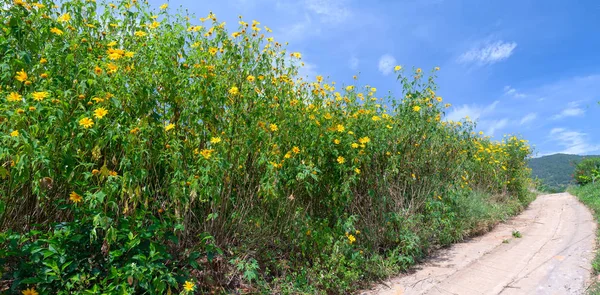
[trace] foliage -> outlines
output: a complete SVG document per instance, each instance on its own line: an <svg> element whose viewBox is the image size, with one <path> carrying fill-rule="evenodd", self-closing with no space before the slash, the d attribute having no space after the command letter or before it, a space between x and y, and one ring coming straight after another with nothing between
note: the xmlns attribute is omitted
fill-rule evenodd
<svg viewBox="0 0 600 295"><path fill-rule="evenodd" d="M600 183L590 183L590 184L579 186L573 186L569 188L569 192L578 197L579 200L584 203L587 207L591 209L597 222L600 223ZM597 252L592 263L593 273L597 276L600 272L600 253ZM588 290L588 294L600 294L600 283L596 278ZM600 229L596 236L600 237Z"/></svg>
<svg viewBox="0 0 600 295"><path fill-rule="evenodd" d="M435 246L452 243L519 210L530 201L527 158L531 151L525 140L507 135L500 143L474 133L471 121L445 122L441 120L448 105L436 94L435 71L427 78L420 68L407 73L399 65L394 69L403 90L400 97L378 96L375 87L352 85L339 86L319 76L308 82L298 75L302 54L286 52L282 44L261 33L271 30L240 19L238 29L230 35L212 12L197 25L189 15L170 14L166 4L154 12L147 3L131 0L101 6L89 0L27 2L0 0L0 49L0 179L0 255L2 284L15 293L32 287L43 293L121 293L226 292L235 289L247 292L316 293L346 293L360 286L355 282L384 276L412 265Z"/></svg>
<svg viewBox="0 0 600 295"><path fill-rule="evenodd" d="M596 157L592 158L588 158L584 159L578 163L575 169L574 178L577 184L584 185L590 183L595 183L600 177L600 157Z"/></svg>

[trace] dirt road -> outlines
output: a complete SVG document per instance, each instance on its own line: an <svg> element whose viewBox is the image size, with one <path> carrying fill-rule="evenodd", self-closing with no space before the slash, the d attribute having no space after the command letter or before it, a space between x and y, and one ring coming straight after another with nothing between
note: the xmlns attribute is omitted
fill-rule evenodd
<svg viewBox="0 0 600 295"><path fill-rule="evenodd" d="M416 267L412 273L391 279L369 291L361 293L365 295L454 294L462 295L481 294L584 294L587 283L591 275L591 261L594 255L595 237L596 226L590 211L573 196L565 193L540 196L520 215L503 224L498 225L493 231L485 235L440 251L433 257L424 263ZM522 238L515 238L512 234L515 230L521 232Z"/></svg>

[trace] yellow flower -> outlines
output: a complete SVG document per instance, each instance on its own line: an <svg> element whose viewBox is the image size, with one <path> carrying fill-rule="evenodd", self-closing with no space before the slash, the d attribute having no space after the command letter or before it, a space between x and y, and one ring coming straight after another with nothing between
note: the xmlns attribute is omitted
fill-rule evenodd
<svg viewBox="0 0 600 295"><path fill-rule="evenodd" d="M130 134L137 134L140 130L140 129L136 127L137 128L134 128L130 130Z"/></svg>
<svg viewBox="0 0 600 295"><path fill-rule="evenodd" d="M60 22L68 22L71 18L71 17L69 13L66 13L62 15L57 18L57 21Z"/></svg>
<svg viewBox="0 0 600 295"><path fill-rule="evenodd" d="M147 33L143 31L137 31L133 34L138 37L143 37L147 35Z"/></svg>
<svg viewBox="0 0 600 295"><path fill-rule="evenodd" d="M438 71L440 70L440 67L435 67L435 70Z"/></svg>
<svg viewBox="0 0 600 295"><path fill-rule="evenodd" d="M9 102L13 102L20 101L22 100L22 96L19 94L15 92L11 92L8 96L7 99Z"/></svg>
<svg viewBox="0 0 600 295"><path fill-rule="evenodd" d="M29 288L27 289L23 291L22 290L22 295L36 295L40 294L34 289L36 288Z"/></svg>
<svg viewBox="0 0 600 295"><path fill-rule="evenodd" d="M278 126L276 124L272 124L272 122L269 126L269 127L272 132L275 132L279 130Z"/></svg>
<svg viewBox="0 0 600 295"><path fill-rule="evenodd" d="M108 114L108 111L104 108L101 107L94 110L94 116L99 119L103 118L104 116Z"/></svg>
<svg viewBox="0 0 600 295"><path fill-rule="evenodd" d="M87 117L83 118L79 121L80 126L83 126L85 128L91 128L94 124L93 120Z"/></svg>
<svg viewBox="0 0 600 295"><path fill-rule="evenodd" d="M349 244L353 244L356 240L355 236L351 234L349 234L348 236L347 234L348 241L349 239Z"/></svg>
<svg viewBox="0 0 600 295"><path fill-rule="evenodd" d="M214 47L210 47L212 48L209 48L209 52L211 55L215 55L218 51L218 49Z"/></svg>
<svg viewBox="0 0 600 295"><path fill-rule="evenodd" d="M27 80L28 76L26 72L22 69L22 70L16 73L15 79L21 82L25 82Z"/></svg>
<svg viewBox="0 0 600 295"><path fill-rule="evenodd" d="M212 144L216 144L221 142L221 138L219 137L212 137L210 140L210 141Z"/></svg>
<svg viewBox="0 0 600 295"><path fill-rule="evenodd" d="M292 149L292 151L296 154L300 153L300 148L299 148L296 146L295 145Z"/></svg>
<svg viewBox="0 0 600 295"><path fill-rule="evenodd" d="M293 52L295 53L292 53L289 55L298 59L301 59L302 56L301 53L297 52Z"/></svg>
<svg viewBox="0 0 600 295"><path fill-rule="evenodd" d="M370 142L371 141L369 137L361 137L363 138L359 138L359 142L362 144L365 144Z"/></svg>
<svg viewBox="0 0 600 295"><path fill-rule="evenodd" d="M394 67L394 71L399 71L403 68L399 65L398 65Z"/></svg>
<svg viewBox="0 0 600 295"><path fill-rule="evenodd" d="M41 58L40 61L41 64L43 64L47 63L47 59L43 58Z"/></svg>
<svg viewBox="0 0 600 295"><path fill-rule="evenodd" d="M413 109L413 111L418 112L422 109L421 108L420 106L414 106Z"/></svg>
<svg viewBox="0 0 600 295"><path fill-rule="evenodd" d="M48 78L48 74L47 73L43 73L39 76L44 79L47 78Z"/></svg>
<svg viewBox="0 0 600 295"><path fill-rule="evenodd" d="M230 93L228 94L234 95L234 96L239 94L239 89L236 87L234 86L230 88L228 92Z"/></svg>
<svg viewBox="0 0 600 295"><path fill-rule="evenodd" d="M32 96L35 101L41 101L49 96L49 93L44 91L40 92L36 92L32 93Z"/></svg>
<svg viewBox="0 0 600 295"><path fill-rule="evenodd" d="M108 47L112 47L117 45L117 42L116 41L112 41L108 43L107 46Z"/></svg>
<svg viewBox="0 0 600 295"><path fill-rule="evenodd" d="M355 86L351 85L346 87L346 91L351 91L355 88L353 87Z"/></svg>
<svg viewBox="0 0 600 295"><path fill-rule="evenodd" d="M345 162L345 158L341 156L338 156L337 161L339 164L344 164Z"/></svg>
<svg viewBox="0 0 600 295"><path fill-rule="evenodd" d="M292 153L291 152L287 152L284 156L284 158L288 159L292 157Z"/></svg>
<svg viewBox="0 0 600 295"><path fill-rule="evenodd" d="M168 4L166 2L164 5L163 3L160 7L161 10L164 10L168 8Z"/></svg>
<svg viewBox="0 0 600 295"><path fill-rule="evenodd" d="M324 118L328 120L332 118L332 115L330 113L326 113L324 116Z"/></svg>
<svg viewBox="0 0 600 295"><path fill-rule="evenodd" d="M255 81L255 77L251 75L250 75L246 78L248 82L253 82Z"/></svg>
<svg viewBox="0 0 600 295"><path fill-rule="evenodd" d="M188 291L193 291L195 287L195 284L194 283L190 281L186 281L183 287L184 287L184 290L190 292Z"/></svg>
<svg viewBox="0 0 600 295"><path fill-rule="evenodd" d="M148 26L148 27L152 29L155 29L160 26L160 22L154 21Z"/></svg>
<svg viewBox="0 0 600 295"><path fill-rule="evenodd" d="M361 170L359 168L355 168L354 170L356 174L360 174L361 172Z"/></svg>
<svg viewBox="0 0 600 295"><path fill-rule="evenodd" d="M336 131L340 132L344 132L345 128L342 124L338 124L335 129L336 129Z"/></svg>
<svg viewBox="0 0 600 295"><path fill-rule="evenodd" d="M15 137L19 136L19 131L17 130L15 130L11 132L10 135L11 137Z"/></svg>
<svg viewBox="0 0 600 295"><path fill-rule="evenodd" d="M378 121L382 119L378 116L373 116L372 119L374 121Z"/></svg>
<svg viewBox="0 0 600 295"><path fill-rule="evenodd" d="M49 31L55 34L60 36L61 35L64 33L63 31L55 27L54 27Z"/></svg>
<svg viewBox="0 0 600 295"><path fill-rule="evenodd" d="M169 124L164 127L165 131L169 131L175 128L175 125L172 123Z"/></svg>
<svg viewBox="0 0 600 295"><path fill-rule="evenodd" d="M436 96L436 100L439 102L442 102L442 98L438 96L437 98Z"/></svg>
<svg viewBox="0 0 600 295"><path fill-rule="evenodd" d="M95 74L99 75L102 74L103 71L100 67L96 66L94 70Z"/></svg>
<svg viewBox="0 0 600 295"><path fill-rule="evenodd" d="M341 142L339 139L335 139L334 142L336 145L341 143Z"/></svg>
<svg viewBox="0 0 600 295"><path fill-rule="evenodd" d="M82 196L81 196L75 192L74 191L70 193L70 195L69 199L73 202L77 204L78 203L82 201Z"/></svg>
<svg viewBox="0 0 600 295"><path fill-rule="evenodd" d="M357 148L360 146L356 143L352 143L351 146L351 147L356 149Z"/></svg>
<svg viewBox="0 0 600 295"><path fill-rule="evenodd" d="M108 69L108 73L115 73L117 71L118 67L118 66L112 63L108 63L110 64L107 64Z"/></svg>
<svg viewBox="0 0 600 295"><path fill-rule="evenodd" d="M205 159L209 159L212 155L212 153L215 151L212 149L204 149L200 151L200 153Z"/></svg>

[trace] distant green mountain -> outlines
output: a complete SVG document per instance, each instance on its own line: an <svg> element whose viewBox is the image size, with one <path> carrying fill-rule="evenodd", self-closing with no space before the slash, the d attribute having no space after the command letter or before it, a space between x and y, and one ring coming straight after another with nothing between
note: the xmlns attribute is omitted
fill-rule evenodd
<svg viewBox="0 0 600 295"><path fill-rule="evenodd" d="M551 192L561 192L565 190L568 185L572 183L573 178L572 177L576 164L584 158L589 157L599 157L597 156L586 156L563 154L555 154L551 155L530 159L529 166L532 170L532 177L540 179L544 185L544 189Z"/></svg>

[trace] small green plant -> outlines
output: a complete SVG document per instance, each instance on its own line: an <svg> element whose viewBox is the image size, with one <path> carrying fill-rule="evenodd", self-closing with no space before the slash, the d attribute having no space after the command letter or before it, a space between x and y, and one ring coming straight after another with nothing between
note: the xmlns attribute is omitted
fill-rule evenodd
<svg viewBox="0 0 600 295"><path fill-rule="evenodd" d="M505 244L511 243L510 242L510 240L509 239L505 239L501 242Z"/></svg>
<svg viewBox="0 0 600 295"><path fill-rule="evenodd" d="M515 238L522 238L522 234L519 232L521 231L515 230L512 232L512 236Z"/></svg>
<svg viewBox="0 0 600 295"><path fill-rule="evenodd" d="M580 185L584 185L590 183L595 183L600 177L600 157L593 157L591 158L586 158L579 162L576 167L574 176L576 183Z"/></svg>

